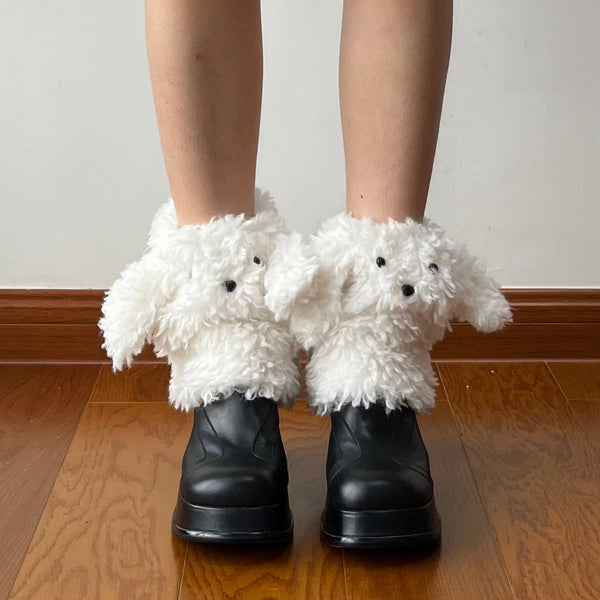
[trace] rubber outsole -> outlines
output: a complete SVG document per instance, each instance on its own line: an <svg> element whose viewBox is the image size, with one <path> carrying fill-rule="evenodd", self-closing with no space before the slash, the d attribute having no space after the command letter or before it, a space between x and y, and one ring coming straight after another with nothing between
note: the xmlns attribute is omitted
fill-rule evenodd
<svg viewBox="0 0 600 600"><path fill-rule="evenodd" d="M321 535L329 545L341 548L424 548L435 547L441 539L441 522L433 498L428 504L421 507L401 509L348 511L339 509L327 501L321 522Z"/></svg>
<svg viewBox="0 0 600 600"><path fill-rule="evenodd" d="M230 544L234 543L253 544L284 544L289 542L293 535L293 521L287 500L275 505L255 507L213 507L193 505L179 496L172 520L172 531L175 536L189 542Z"/></svg>

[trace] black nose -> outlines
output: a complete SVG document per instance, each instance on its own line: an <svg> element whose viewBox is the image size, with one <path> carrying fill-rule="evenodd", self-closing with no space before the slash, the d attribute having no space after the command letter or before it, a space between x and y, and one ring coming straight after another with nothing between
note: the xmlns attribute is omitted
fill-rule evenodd
<svg viewBox="0 0 600 600"><path fill-rule="evenodd" d="M403 286L402 284L402 292L404 296L410 296L414 294L415 290L413 286L408 284L404 284Z"/></svg>
<svg viewBox="0 0 600 600"><path fill-rule="evenodd" d="M237 286L236 281L232 280L228 280L224 282L224 286L225 286L227 292L233 292L236 288Z"/></svg>

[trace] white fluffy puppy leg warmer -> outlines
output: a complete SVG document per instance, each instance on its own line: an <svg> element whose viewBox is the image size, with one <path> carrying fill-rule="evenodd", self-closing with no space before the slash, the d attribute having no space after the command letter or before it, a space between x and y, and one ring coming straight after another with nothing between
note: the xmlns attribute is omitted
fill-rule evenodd
<svg viewBox="0 0 600 600"><path fill-rule="evenodd" d="M104 336L104 346L115 371L131 364L146 342L153 343L157 357L167 356L171 366L170 403L177 408L187 410L239 392L248 400L260 395L290 406L295 401L299 388L299 378L296 362L297 344L289 330L289 314L295 297L310 285L317 267L315 259L308 254L297 235L288 236L283 223L268 195L256 190L256 216L227 215L204 224L179 226L172 198L160 208L153 220L145 253L140 260L128 265L106 295L99 324Z"/></svg>
<svg viewBox="0 0 600 600"><path fill-rule="evenodd" d="M389 411L406 405L423 414L434 406L436 381L431 365L429 352L433 344L442 338L452 318L468 321L480 331L489 332L500 328L512 318L508 304L484 266L463 247L456 245L439 226L426 218L423 223L413 221L376 223L369 219L356 219L344 213L326 221L312 240L312 247L320 266L310 291L304 293L311 301L295 305L291 315L291 326L299 342L313 354L305 372L309 402L321 413L341 408L344 404L363 405L382 402Z"/></svg>

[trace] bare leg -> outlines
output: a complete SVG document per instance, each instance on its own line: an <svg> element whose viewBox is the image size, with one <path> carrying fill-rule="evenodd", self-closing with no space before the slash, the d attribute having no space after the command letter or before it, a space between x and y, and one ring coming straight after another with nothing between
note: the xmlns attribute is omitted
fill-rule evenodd
<svg viewBox="0 0 600 600"><path fill-rule="evenodd" d="M346 163L347 209L355 217L369 216L377 221L385 221L389 217L400 220L410 217L421 221L424 212L437 140L440 116L450 51L452 24L452 0L381 0L370 2L358 0L344 0L340 61L340 102Z"/></svg>
<svg viewBox="0 0 600 600"><path fill-rule="evenodd" d="M255 174L262 90L262 38L259 0L146 0L146 38L152 85L164 159L180 225L204 222L215 216L231 213L253 214Z"/></svg>

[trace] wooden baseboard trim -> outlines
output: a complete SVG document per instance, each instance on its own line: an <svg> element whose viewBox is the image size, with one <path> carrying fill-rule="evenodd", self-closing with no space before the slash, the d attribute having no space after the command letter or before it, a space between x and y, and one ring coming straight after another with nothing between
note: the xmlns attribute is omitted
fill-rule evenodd
<svg viewBox="0 0 600 600"><path fill-rule="evenodd" d="M507 289L503 290L513 309L514 323L494 334L480 334L466 323L456 323L443 341L436 345L432 354L434 360L600 360L600 289ZM100 343L102 339L97 326L104 290L0 290L0 362L108 362ZM139 357L139 362L157 362L149 347Z"/></svg>

